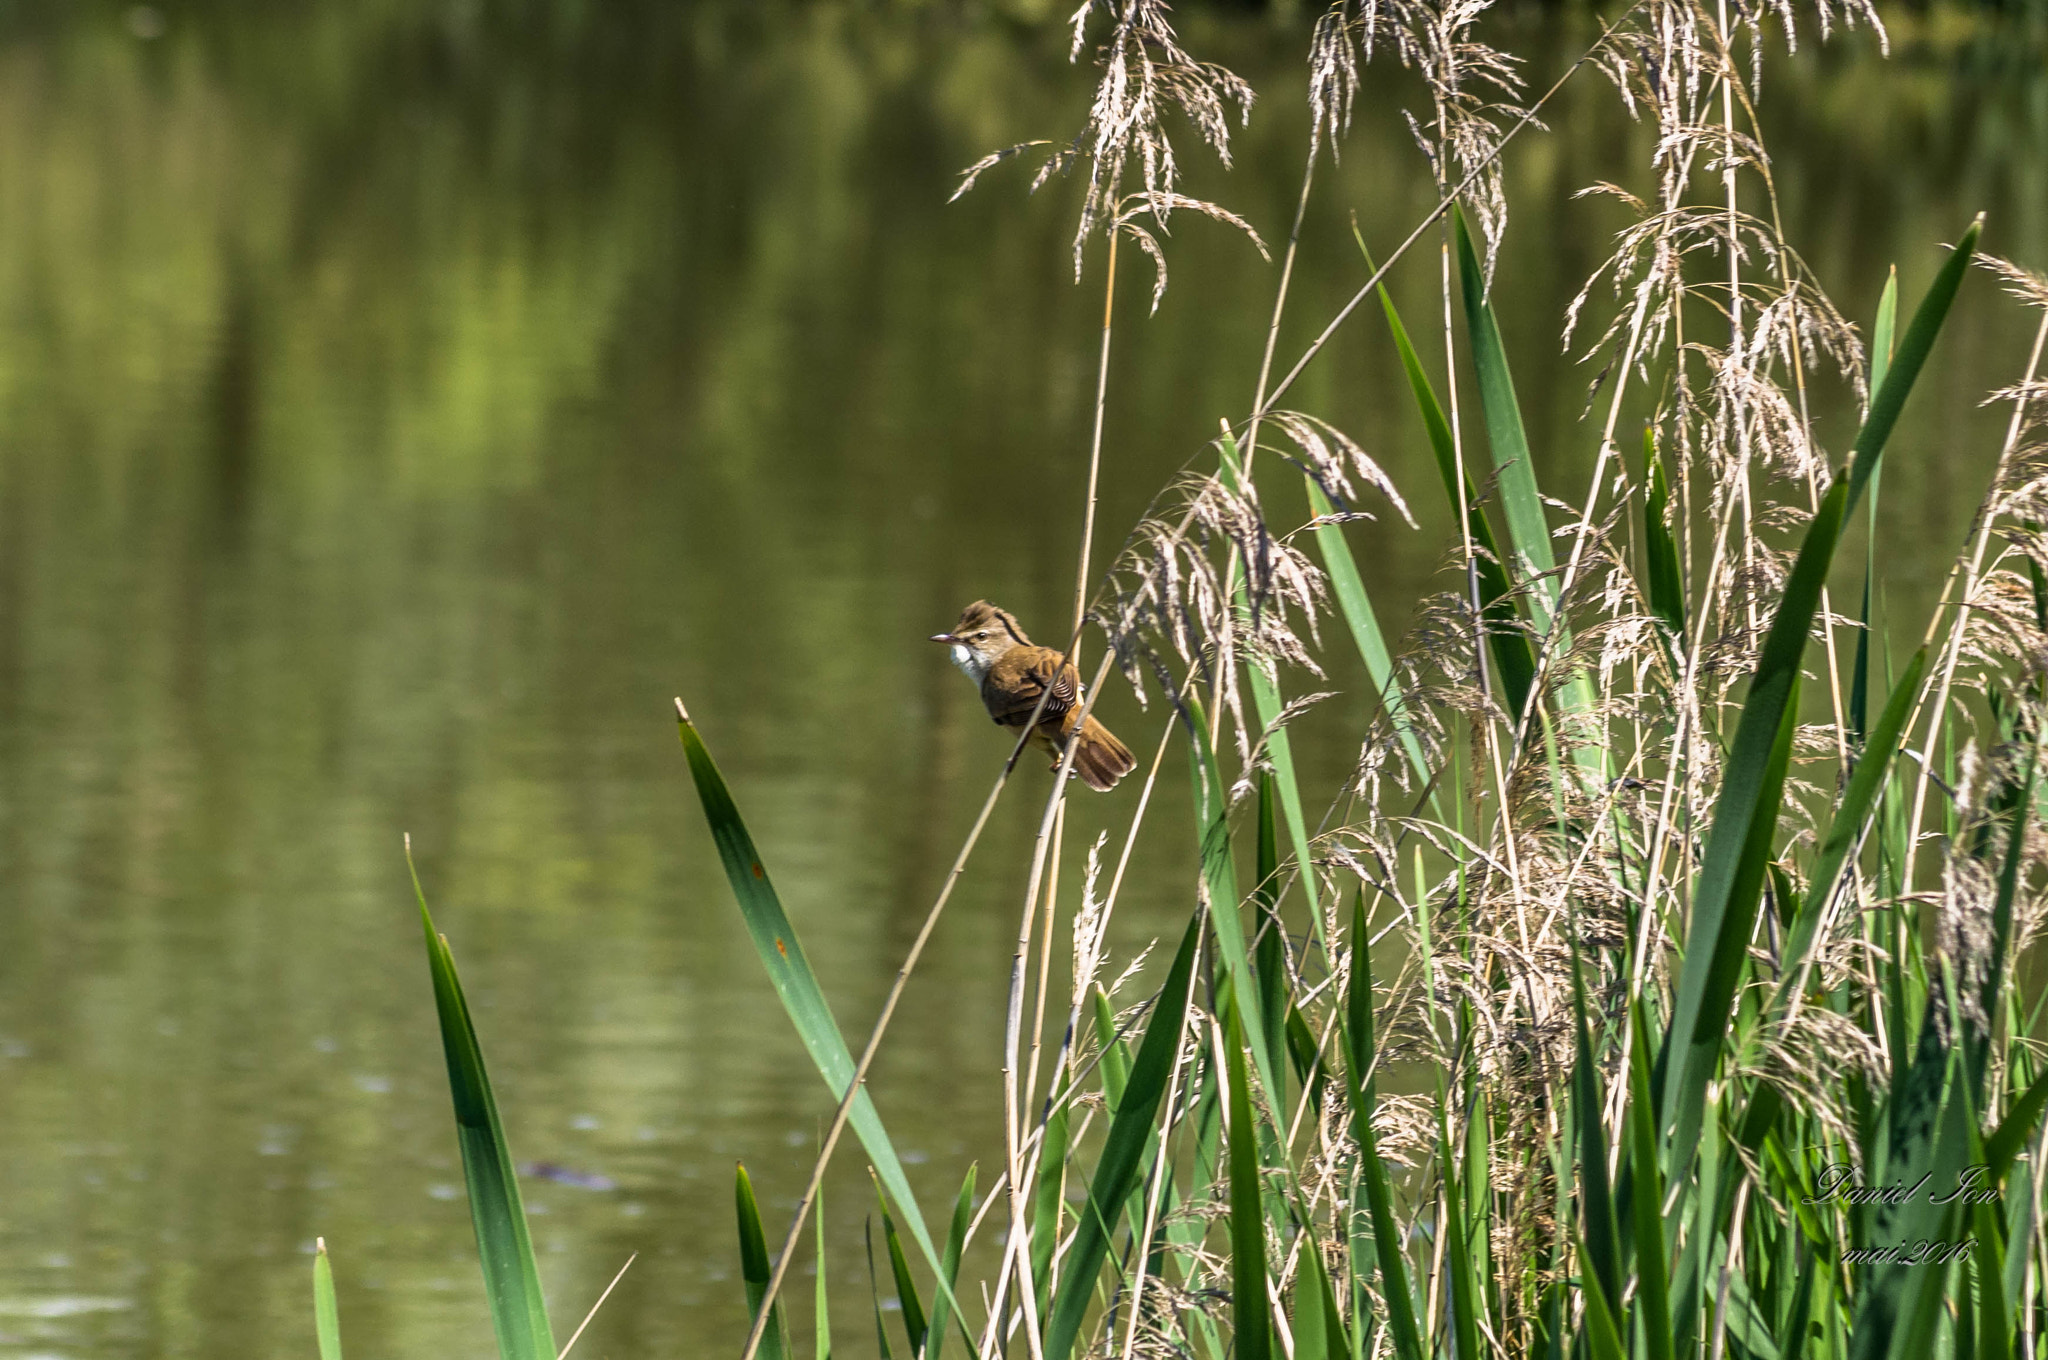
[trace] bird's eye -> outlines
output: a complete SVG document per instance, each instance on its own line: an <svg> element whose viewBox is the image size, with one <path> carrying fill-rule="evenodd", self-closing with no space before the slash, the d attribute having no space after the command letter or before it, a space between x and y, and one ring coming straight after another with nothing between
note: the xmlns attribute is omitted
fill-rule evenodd
<svg viewBox="0 0 2048 1360"><path fill-rule="evenodd" d="M974 636L977 640L984 639L989 635L985 630L977 632Z"/></svg>

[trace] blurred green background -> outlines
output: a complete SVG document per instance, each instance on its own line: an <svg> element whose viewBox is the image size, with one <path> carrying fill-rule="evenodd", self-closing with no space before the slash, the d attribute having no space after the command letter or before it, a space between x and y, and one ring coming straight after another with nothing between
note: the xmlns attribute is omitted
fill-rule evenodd
<svg viewBox="0 0 2048 1360"><path fill-rule="evenodd" d="M0 1356L257 1358L312 1350L307 1254L319 1234L334 1250L350 1353L484 1357L491 1350L400 834L412 833L427 889L464 969L517 1156L610 1179L608 1191L529 1181L537 1247L564 1334L629 1252L642 1256L579 1349L595 1358L712 1353L744 1331L731 1216L731 1163L746 1158L774 1221L792 1204L829 1103L747 951L682 766L668 699L684 694L732 782L846 1028L863 1033L1007 747L927 636L984 595L1055 635L1070 606L1101 298L1098 258L1077 288L1069 264L1075 184L1027 195L1017 166L948 207L957 170L993 147L1077 129L1092 71L1068 65L1059 4L862 5L197 0L158 7L33 2L0 6ZM1974 211L1988 211L1987 249L2048 267L2048 95L2037 11L1900 11L1888 62L1863 30L1771 64L1764 91L1788 233L1854 320L1866 320L1893 261L1911 298ZM999 1152L1002 1001L1042 774L1031 762L974 863L876 1071L876 1093L935 1210L972 1159ZM1172 289L1148 320L1144 266L1125 272L1109 416L1099 554L1251 392L1277 270L1214 224L1185 218L1171 238ZM1646 137L1588 71L1508 156L1513 216L1496 292L1549 489L1578 498L1597 433L1577 423L1591 375L1558 354L1562 311L1622 220L1611 203L1571 197L1597 178L1643 185ZM1893 601L1914 630L1980 493L2004 418L1976 402L2018 375L2032 322L1976 279L1889 459L1882 515ZM1435 200L1398 110L1420 94L1409 75L1378 66L1310 215L1281 354L1289 360L1363 279L1348 220L1384 252ZM1382 327L1363 311L1289 399L1349 430L1393 471L1423 521L1350 530L1389 627L1432 585L1447 525ZM1284 241L1305 145L1306 8L1190 7L1189 45L1249 77L1262 96L1227 175L1185 143L1192 183ZM845 1353L866 1354L860 1219L872 1199L852 1153L827 1198ZM1126 952L1185 912L1184 836L1140 846L1116 938ZM1544 83L1598 31L1588 9L1507 12L1490 32ZM1328 792L1351 764L1365 695L1342 666L1301 758ZM1069 847L1129 818L1129 791L1076 802ZM1418 330L1435 314L1433 248L1395 278ZM1163 720L1117 690L1103 713L1146 756ZM1157 818L1185 826L1184 780L1170 768ZM1839 437L1849 408L1829 393L1822 419Z"/></svg>

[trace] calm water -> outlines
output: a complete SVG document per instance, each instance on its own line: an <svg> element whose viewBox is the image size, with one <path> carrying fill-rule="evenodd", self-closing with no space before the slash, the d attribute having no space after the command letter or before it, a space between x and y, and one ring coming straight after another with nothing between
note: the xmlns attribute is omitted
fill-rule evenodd
<svg viewBox="0 0 2048 1360"><path fill-rule="evenodd" d="M255 1358L311 1350L307 1254L317 1234L335 1250L351 1353L480 1357L491 1352L400 835L407 831L470 988L517 1154L611 1179L609 1191L528 1183L542 1265L563 1334L629 1252L641 1259L581 1347L590 1357L712 1353L741 1334L729 1177L743 1157L780 1216L829 1107L746 947L687 782L667 703L683 693L726 768L844 1022L864 1030L1005 748L926 636L984 594L1051 634L1069 606L1101 287L1068 274L1071 195L1002 175L948 208L953 171L995 145L1070 132L1087 91L1056 30L798 6L211 4L153 10L32 4L0 11L0 1356ZM1853 317L1865 318L1894 259L1912 297L1974 210L1991 211L1990 249L2048 264L2048 85L2009 43L1921 46L1905 31L1889 65L1856 36L1767 83L1789 231ZM1045 778L1034 770L998 815L877 1070L877 1094L934 1205L999 1144L1001 1013L1021 873ZM1173 239L1173 290L1150 321L1135 270L1117 343L1102 518L1106 546L1250 390L1275 271L1217 228L1190 220ZM1568 195L1592 179L1631 176L1642 138L1590 82L1512 156L1516 210L1499 293L1551 488L1578 496L1591 439L1575 424L1588 375L1555 359L1558 316L1616 219ZM2018 373L2029 323L1975 282L1883 484L1893 599L1917 611L1967 522L2000 421L1974 402ZM1382 608L1397 621L1436 568L1446 528L1382 331L1362 323L1310 371L1297 402L1347 427L1395 470L1425 522L1355 530ZM1310 219L1289 356L1360 280L1347 215L1384 249L1430 200L1395 85L1372 96ZM1231 175L1196 182L1283 238L1302 146L1298 22L1193 21L1198 49L1249 74L1265 96ZM1139 852L1118 938L1126 949L1183 916L1190 882L1172 834ZM828 1191L843 1351L866 1354L857 1155ZM1336 700L1305 756L1326 789L1350 760L1355 698ZM1510 40L1541 54L1569 50L1581 25L1531 15ZM1070 845L1129 812L1129 794L1077 804ZM1113 693L1105 716L1148 750L1160 720ZM1402 275L1413 324L1430 315L1431 259ZM1166 781L1160 825L1186 825L1179 777Z"/></svg>

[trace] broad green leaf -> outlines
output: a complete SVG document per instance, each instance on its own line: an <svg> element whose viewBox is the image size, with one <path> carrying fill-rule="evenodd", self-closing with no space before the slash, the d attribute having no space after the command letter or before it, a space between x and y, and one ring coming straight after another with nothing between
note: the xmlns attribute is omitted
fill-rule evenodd
<svg viewBox="0 0 2048 1360"><path fill-rule="evenodd" d="M1303 1235L1291 1325L1295 1360L1348 1360L1352 1353L1347 1330L1339 1314L1331 1283L1325 1268L1321 1247L1315 1240L1311 1225L1304 1224L1301 1229Z"/></svg>
<svg viewBox="0 0 2048 1360"><path fill-rule="evenodd" d="M1194 962L1205 919L1199 911L1189 923L1147 1026L1128 1081L1114 1111L1096 1167L1043 1340L1045 1360L1069 1360L1110 1242L1111 1228L1138 1182L1141 1157L1148 1141L1179 1050L1191 988Z"/></svg>
<svg viewBox="0 0 2048 1360"><path fill-rule="evenodd" d="M758 1316L772 1277L772 1265L755 1195L747 1172L742 1164L736 1167L735 1202L740 1250L741 1269L750 1327ZM780 1360L791 1353L785 1317L779 1301L772 1305L769 1322L763 1334L758 1354L768 1360Z"/></svg>
<svg viewBox="0 0 2048 1360"><path fill-rule="evenodd" d="M1663 624L1673 648L1681 648L1688 633L1681 561L1677 543L1668 520L1669 493L1663 461L1657 448L1654 426L1645 426L1644 443L1647 482L1644 515L1646 593L1652 611Z"/></svg>
<svg viewBox="0 0 2048 1360"><path fill-rule="evenodd" d="M1280 867L1275 822L1275 779L1270 771L1260 771L1257 815L1256 884L1252 896L1255 914L1254 965L1258 978L1264 1032L1274 1051L1268 1054L1268 1065L1277 1077L1287 1072L1286 1039L1290 994L1284 927L1278 909ZM1267 1095L1275 1108L1285 1107L1285 1089L1270 1090Z"/></svg>
<svg viewBox="0 0 2048 1360"><path fill-rule="evenodd" d="M313 1279L316 1331L320 1360L342 1360L337 1301L331 1267L324 1239L316 1239L316 1251L313 1269Z"/></svg>
<svg viewBox="0 0 2048 1360"><path fill-rule="evenodd" d="M1272 1327L1267 1289L1264 1206L1261 1182L1259 1138L1251 1103L1244 1054L1245 1043L1237 1005L1226 1008L1225 1041L1229 1115L1228 1146L1232 1300L1234 1347L1236 1360L1268 1360L1273 1353Z"/></svg>
<svg viewBox="0 0 2048 1360"><path fill-rule="evenodd" d="M1265 737L1267 759L1277 779L1277 788L1299 870L1300 886L1309 905L1309 916L1315 930L1320 933L1321 912L1318 904L1319 894L1312 866L1307 826L1292 757L1291 739L1285 725L1279 722L1284 707L1277 683L1257 664L1246 665L1247 680ZM1235 440L1225 427L1221 440L1221 472L1226 485L1236 489L1242 474ZM1249 611L1242 572L1232 581L1234 606L1241 611ZM1265 884L1271 880L1262 868L1260 883ZM1265 1027L1271 1039L1274 1027L1270 1022ZM1269 1054L1268 1067L1278 1068Z"/></svg>
<svg viewBox="0 0 2048 1360"><path fill-rule="evenodd" d="M1379 1152L1373 1121L1377 1106L1376 1079L1372 1074L1376 1058L1368 928L1362 893L1355 903L1351 931L1350 983L1345 1014L1346 1077L1354 1138L1360 1149L1360 1174L1365 1187L1394 1353L1398 1360L1422 1360L1426 1357L1409 1282L1401 1231L1395 1218L1389 1177Z"/></svg>
<svg viewBox="0 0 2048 1360"><path fill-rule="evenodd" d="M813 1208L817 1268L814 1292L815 1360L831 1360L831 1333L827 1275L827 1259L823 1219L824 1209L824 1195L821 1188Z"/></svg>
<svg viewBox="0 0 2048 1360"><path fill-rule="evenodd" d="M1511 713L1524 712L1536 672L1535 654L1529 638L1515 626L1516 615L1506 568L1507 556L1501 551L1469 475L1461 478L1454 435L1442 407L1384 285L1378 293L1435 458L1448 501L1468 527L1475 550L1471 564L1479 591L1482 614L1489 624L1489 643ZM1426 784L1430 776L1420 766L1419 745L1415 754L1419 778Z"/></svg>
<svg viewBox="0 0 2048 1360"><path fill-rule="evenodd" d="M2013 1105L1990 1138L1985 1141L1985 1163L1990 1182L1999 1185L2021 1149L2032 1135L2044 1105L2048 1105L2048 1067L2044 1067Z"/></svg>
<svg viewBox="0 0 2048 1360"><path fill-rule="evenodd" d="M1606 1292L1596 1277L1582 1275L1581 1281L1585 1307L1585 1338L1593 1360L1627 1360L1627 1353L1623 1348L1614 1310L1607 1301Z"/></svg>
<svg viewBox="0 0 2048 1360"><path fill-rule="evenodd" d="M1315 517L1314 539L1341 614L1399 738L1419 787L1430 783L1430 771L1397 680L1390 650L1341 523L1329 521L1335 510L1315 479L1304 476L1311 515ZM1261 711L1262 723L1271 720Z"/></svg>
<svg viewBox="0 0 2048 1360"><path fill-rule="evenodd" d="M1622 1298L1619 1234L1609 1177L1599 1080L1587 1022L1584 986L1577 947L1571 949L1575 1035L1575 1059L1573 1075L1573 1101L1577 1125L1581 1191L1587 1259L1607 1298Z"/></svg>
<svg viewBox="0 0 2048 1360"><path fill-rule="evenodd" d="M1246 1031L1261 1088L1271 1092L1280 1088L1265 1030L1262 991L1250 961L1241 910L1225 787L1209 742L1206 714L1199 700L1190 697L1184 718L1193 751L1190 774L1194 782L1194 805L1200 837L1202 877L1211 905L1211 923L1224 979L1235 988L1244 1008L1240 1020Z"/></svg>
<svg viewBox="0 0 2048 1360"><path fill-rule="evenodd" d="M1632 1221L1642 1339L1649 1360L1675 1360L1669 1294L1669 1263L1662 1222L1663 1183L1657 1160L1657 1132L1649 1070L1649 1034L1639 998L1630 1009L1635 1031L1629 1066L1630 1099L1627 1119L1631 1167Z"/></svg>
<svg viewBox="0 0 2048 1360"><path fill-rule="evenodd" d="M926 1316L909 1269L893 1219L888 1210L887 1199L877 1183L877 1198L883 1226L885 1245L897 1294L901 1316L909 1344L909 1355L914 1359L923 1353L927 1332Z"/></svg>
<svg viewBox="0 0 2048 1360"><path fill-rule="evenodd" d="M1498 325L1487 299L1479 262L1461 211L1453 209L1453 225L1469 340L1504 514L1513 551L1527 566L1514 574L1521 580L1550 573L1556 566L1545 509L1538 489L1529 445ZM1530 607L1539 635L1549 632L1557 584L1546 579L1529 595Z"/></svg>
<svg viewBox="0 0 2048 1360"><path fill-rule="evenodd" d="M1867 730L1866 716L1870 683L1870 652L1873 632L1882 625L1873 617L1873 591L1876 572L1877 516L1882 469L1881 465L1872 475L1868 497L1865 571L1861 597L1860 626L1852 666L1850 722L1853 739L1860 745ZM1897 297L1897 272L1895 267L1890 271L1879 305L1871 344L1870 387L1873 391L1882 386L1890 363L1896 325Z"/></svg>
<svg viewBox="0 0 2048 1360"><path fill-rule="evenodd" d="M843 1099L856 1065L737 807L717 767L680 700L676 700L680 737L720 858L750 936L777 995L835 1100ZM865 1087L855 1095L848 1122L866 1150L879 1179L932 1268L940 1271L941 1260L915 1201L901 1160ZM949 1286L940 1283L941 1295L949 1295Z"/></svg>
<svg viewBox="0 0 2048 1360"><path fill-rule="evenodd" d="M959 1265L973 1214L977 1167L970 1164L956 1200L943 1257L948 1292L936 1296L923 1360L939 1360L943 1350L944 1334L951 1318L947 1298L957 1286ZM967 1336L966 1340L971 1352L974 1340Z"/></svg>
<svg viewBox="0 0 2048 1360"><path fill-rule="evenodd" d="M517 1181L517 1172L505 1139L479 1043L447 942L435 929L407 847L407 859L421 915L472 1217L491 1315L502 1360L554 1360L555 1349Z"/></svg>
<svg viewBox="0 0 2048 1360"><path fill-rule="evenodd" d="M1928 660L1925 646L1915 653L1895 688L1850 777L1839 804L1823 836L1798 917L1788 931L1782 954L1781 983L1771 1006L1774 1016L1785 1014L1804 975L1817 930L1868 821L1900 743Z"/></svg>

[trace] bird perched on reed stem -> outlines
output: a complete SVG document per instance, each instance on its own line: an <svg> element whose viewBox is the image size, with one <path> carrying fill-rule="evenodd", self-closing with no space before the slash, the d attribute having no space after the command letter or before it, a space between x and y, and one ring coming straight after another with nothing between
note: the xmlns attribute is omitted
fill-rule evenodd
<svg viewBox="0 0 2048 1360"><path fill-rule="evenodd" d="M980 599L967 607L951 632L933 635L930 640L950 646L952 660L978 687L989 714L997 724L1014 731L1023 728L1037 711L1039 717L1031 732L1031 743L1049 754L1056 770L1070 739L1078 741L1071 770L1094 790L1107 791L1136 764L1129 749L1092 716L1081 719L1083 686L1076 668L1056 650L1032 644L1010 613Z"/></svg>

